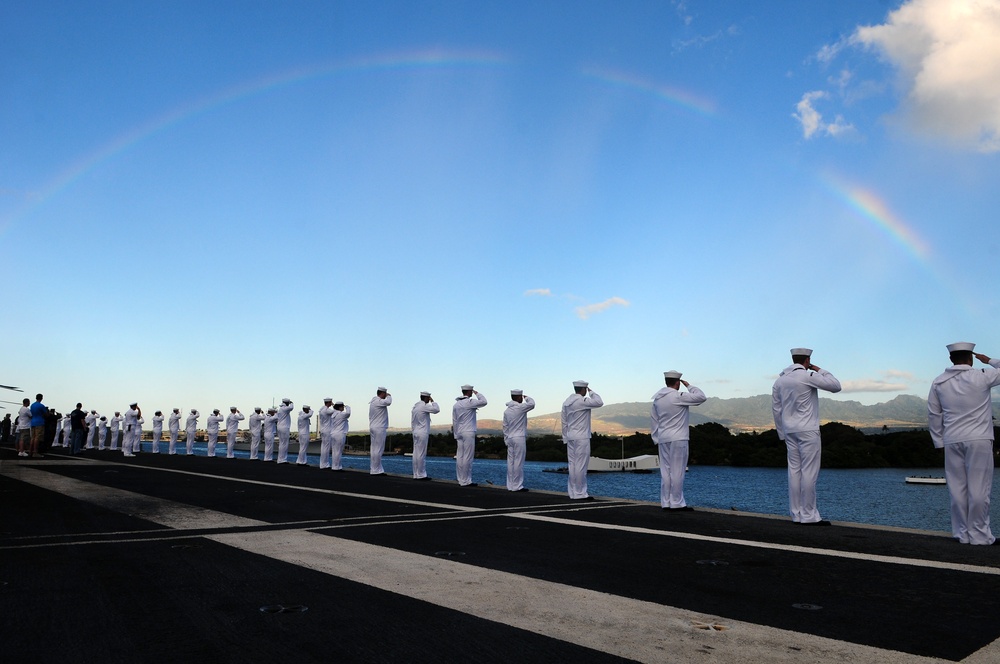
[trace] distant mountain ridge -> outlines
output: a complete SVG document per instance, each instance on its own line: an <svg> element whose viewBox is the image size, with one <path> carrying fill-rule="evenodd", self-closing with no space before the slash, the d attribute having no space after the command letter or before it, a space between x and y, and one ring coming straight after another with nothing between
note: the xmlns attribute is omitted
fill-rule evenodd
<svg viewBox="0 0 1000 664"><path fill-rule="evenodd" d="M858 428L927 428L927 403L925 399L912 395L899 395L889 401L866 406L857 401L840 401L820 397L820 414L822 423L834 421ZM711 397L698 407L691 407L691 425L713 422L721 424L734 432L772 429L773 425L770 394L749 397L724 399ZM595 432L608 435L624 435L640 432L649 433L651 402L626 402L606 405L592 412L592 427ZM528 417L529 435L561 434L559 412ZM478 426L480 434L500 434L502 429L500 420L479 419ZM432 425L434 433L448 432L450 425ZM993 402L994 418L1000 417L1000 404ZM401 432L409 429L397 429Z"/></svg>

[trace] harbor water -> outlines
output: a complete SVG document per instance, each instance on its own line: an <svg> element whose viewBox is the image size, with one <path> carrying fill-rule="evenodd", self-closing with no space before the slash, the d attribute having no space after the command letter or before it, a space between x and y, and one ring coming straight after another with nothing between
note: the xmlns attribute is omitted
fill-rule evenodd
<svg viewBox="0 0 1000 664"><path fill-rule="evenodd" d="M907 476L943 476L943 469L825 469L821 471L817 488L819 509L824 519L946 532L950 531L948 491L945 485L913 485L904 483ZM685 499L692 506L787 516L787 478L785 469L714 466L691 466L685 480ZM589 493L594 496L620 498L658 503L660 482L658 470L647 474L619 473L592 473L588 475ZM530 462L525 463L525 486L530 489L562 492L566 490L566 475L544 471L564 467L566 463ZM501 459L475 459L472 480L482 485L506 486L506 461ZM427 472L431 478L455 481L455 463L453 458L428 457ZM383 456L383 468L390 474L412 475L412 461L407 456ZM369 457L344 455L344 468L368 471ZM310 446L309 465L318 466L318 442ZM194 448L197 455L206 455L206 443L197 443ZM1000 523L997 509L994 504L991 508L992 523ZM289 451L290 462L294 463L297 446L293 441ZM248 452L237 449L236 457L246 459ZM143 442L142 452L151 452L151 443ZM999 495L1000 487L994 477L994 495ZM166 445L161 443L161 453L166 452ZM225 445L216 450L225 454Z"/></svg>

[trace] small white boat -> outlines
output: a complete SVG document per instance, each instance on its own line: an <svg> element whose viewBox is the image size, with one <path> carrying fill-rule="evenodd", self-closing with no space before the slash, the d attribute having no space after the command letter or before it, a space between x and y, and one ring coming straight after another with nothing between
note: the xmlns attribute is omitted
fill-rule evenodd
<svg viewBox="0 0 1000 664"><path fill-rule="evenodd" d="M942 477L924 476L909 476L905 478L905 482L909 484L921 484L942 485L946 484L946 478Z"/></svg>

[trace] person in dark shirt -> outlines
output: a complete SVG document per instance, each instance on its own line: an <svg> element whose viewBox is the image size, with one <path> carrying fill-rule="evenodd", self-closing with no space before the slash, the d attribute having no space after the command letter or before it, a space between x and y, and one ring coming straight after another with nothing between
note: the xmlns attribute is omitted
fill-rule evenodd
<svg viewBox="0 0 1000 664"><path fill-rule="evenodd" d="M77 454L82 450L88 428L85 422L86 413L82 409L82 404L78 403L75 410L71 412L70 416L71 428L71 454Z"/></svg>

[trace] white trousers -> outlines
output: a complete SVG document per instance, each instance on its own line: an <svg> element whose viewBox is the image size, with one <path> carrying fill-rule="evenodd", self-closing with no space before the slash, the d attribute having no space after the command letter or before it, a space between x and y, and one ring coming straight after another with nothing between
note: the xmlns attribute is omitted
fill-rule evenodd
<svg viewBox="0 0 1000 664"><path fill-rule="evenodd" d="M152 453L159 453L159 447L162 436L162 429L155 429L155 427L153 431L152 444Z"/></svg>
<svg viewBox="0 0 1000 664"><path fill-rule="evenodd" d="M819 431L786 433L785 440L787 451L789 495L790 512L793 522L802 523L811 523L820 521L821 517L817 507L816 486L821 464L821 440Z"/></svg>
<svg viewBox="0 0 1000 664"><path fill-rule="evenodd" d="M945 445L945 474L950 497L952 535L962 543L977 545L991 545L995 540L990 527L990 505L994 466L992 441L985 440Z"/></svg>
<svg viewBox="0 0 1000 664"><path fill-rule="evenodd" d="M475 446L476 436L475 432L464 432L456 435L457 448L456 459L456 476L460 486L469 486L472 482L472 466L475 453Z"/></svg>
<svg viewBox="0 0 1000 664"><path fill-rule="evenodd" d="M255 429L257 430L251 429L250 458L254 460L258 458L260 442L261 442L261 428Z"/></svg>
<svg viewBox="0 0 1000 664"><path fill-rule="evenodd" d="M110 432L111 439L110 446L110 450L117 450L119 447L119 433L116 429Z"/></svg>
<svg viewBox="0 0 1000 664"><path fill-rule="evenodd" d="M319 467L322 469L326 469L330 468L330 457L332 442L332 433L328 432L323 432L321 429L320 436L321 448L319 462Z"/></svg>
<svg viewBox="0 0 1000 664"><path fill-rule="evenodd" d="M523 436L513 436L509 437L505 436L504 439L507 449L507 479L506 483L508 491L517 491L523 488L524 470L524 464L526 453L526 438Z"/></svg>
<svg viewBox="0 0 1000 664"><path fill-rule="evenodd" d="M196 436L196 429L186 429L186 455L194 455L193 448Z"/></svg>
<svg viewBox="0 0 1000 664"><path fill-rule="evenodd" d="M661 482L660 500L662 508L677 508L686 506L683 491L683 486L689 453L689 440L677 440L658 444Z"/></svg>
<svg viewBox="0 0 1000 664"><path fill-rule="evenodd" d="M277 428L278 448L277 463L286 463L287 460L290 436L290 429Z"/></svg>
<svg viewBox="0 0 1000 664"><path fill-rule="evenodd" d="M587 472L589 467L590 451L590 438L584 439L566 439L568 466L568 494L570 499L580 499L589 497L587 481Z"/></svg>
<svg viewBox="0 0 1000 664"><path fill-rule="evenodd" d="M273 457L274 439L275 435L273 431L268 430L264 432L263 436L264 440L264 454L263 461L272 461Z"/></svg>
<svg viewBox="0 0 1000 664"><path fill-rule="evenodd" d="M237 441L239 435L238 430L234 429L235 430L227 430L227 458L231 459L234 458L234 448Z"/></svg>
<svg viewBox="0 0 1000 664"><path fill-rule="evenodd" d="M309 429L304 431L300 430L298 437L298 454L296 464L303 465L307 464L307 458L310 435Z"/></svg>
<svg viewBox="0 0 1000 664"><path fill-rule="evenodd" d="M387 429L370 429L371 440L370 451L370 474L381 474L385 472L382 463L382 459L387 433Z"/></svg>
<svg viewBox="0 0 1000 664"><path fill-rule="evenodd" d="M342 470L342 456L346 441L347 432L341 433L334 432L331 436L331 469L336 470Z"/></svg>
<svg viewBox="0 0 1000 664"><path fill-rule="evenodd" d="M422 433L413 433L413 447L412 464L413 478L418 479L427 477L426 468L426 458L429 435L429 433L426 432Z"/></svg>
<svg viewBox="0 0 1000 664"><path fill-rule="evenodd" d="M171 455L176 455L176 447L179 436L179 429L172 429L169 431L168 454Z"/></svg>
<svg viewBox="0 0 1000 664"><path fill-rule="evenodd" d="M100 430L98 433L98 450L105 450L105 443L107 435L107 430Z"/></svg>
<svg viewBox="0 0 1000 664"><path fill-rule="evenodd" d="M97 427L96 424L90 427L87 434L85 449L93 449L94 446L93 443Z"/></svg>
<svg viewBox="0 0 1000 664"><path fill-rule="evenodd" d="M214 457L218 438L218 431L208 430L207 434L208 438L207 449L207 453L209 457Z"/></svg>

